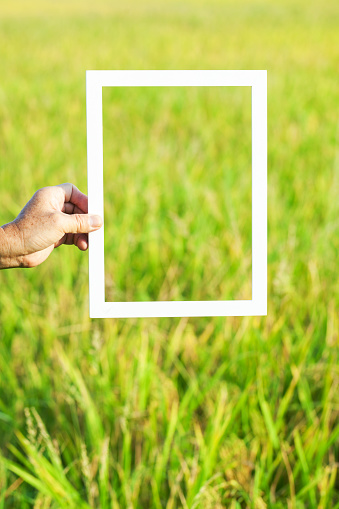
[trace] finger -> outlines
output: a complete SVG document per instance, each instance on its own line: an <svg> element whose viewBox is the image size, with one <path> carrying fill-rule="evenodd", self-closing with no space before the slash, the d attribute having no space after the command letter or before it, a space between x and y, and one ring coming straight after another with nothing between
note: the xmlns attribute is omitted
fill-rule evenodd
<svg viewBox="0 0 339 509"><path fill-rule="evenodd" d="M102 226L103 222L101 217L97 215L79 214L75 214L67 215L69 214L60 213L60 216L62 216L62 226L64 233L87 233L92 232L98 229Z"/></svg>
<svg viewBox="0 0 339 509"><path fill-rule="evenodd" d="M86 237L87 237L88 234L74 234L73 237L73 242L76 247L78 247L78 243L80 238L82 235Z"/></svg>
<svg viewBox="0 0 339 509"><path fill-rule="evenodd" d="M78 214L82 214L86 212L77 206L71 203L67 202L63 204L62 212L63 212L67 214L71 214L75 213Z"/></svg>
<svg viewBox="0 0 339 509"><path fill-rule="evenodd" d="M86 251L88 247L88 235L86 234L78 234L74 235L74 243L78 248L78 249L82 251Z"/></svg>
<svg viewBox="0 0 339 509"><path fill-rule="evenodd" d="M78 247L78 243L80 235L87 235L85 234L74 234L73 237L73 242L76 247Z"/></svg>
<svg viewBox="0 0 339 509"><path fill-rule="evenodd" d="M61 239L54 244L55 249L56 248L65 243L66 237L67 236L65 233Z"/></svg>
<svg viewBox="0 0 339 509"><path fill-rule="evenodd" d="M61 184L57 187L61 188L64 194L64 202L70 202L77 206L86 213L88 212L88 200L87 196L80 191L74 184L68 183L64 183L66 184Z"/></svg>
<svg viewBox="0 0 339 509"><path fill-rule="evenodd" d="M64 244L65 245L71 245L73 244L77 247L82 251L86 251L88 248L88 235L86 234L65 234L58 242L54 244L54 248L56 248Z"/></svg>
<svg viewBox="0 0 339 509"><path fill-rule="evenodd" d="M72 214L74 213L75 205L71 203L67 202L63 204L62 211L63 213Z"/></svg>
<svg viewBox="0 0 339 509"><path fill-rule="evenodd" d="M73 245L74 243L74 235L73 233L69 233L67 234L66 235L66 239L64 243L66 245Z"/></svg>

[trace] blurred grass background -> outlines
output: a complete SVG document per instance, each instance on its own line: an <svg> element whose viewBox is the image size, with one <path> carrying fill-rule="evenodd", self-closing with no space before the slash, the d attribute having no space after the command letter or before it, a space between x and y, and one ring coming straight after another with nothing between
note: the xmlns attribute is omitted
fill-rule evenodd
<svg viewBox="0 0 339 509"><path fill-rule="evenodd" d="M127 88L103 87L103 98L105 262L106 301L189 300L218 300L251 299L252 260L251 251L251 209L251 87L163 87L159 88L145 87Z"/></svg>
<svg viewBox="0 0 339 509"><path fill-rule="evenodd" d="M339 508L338 339L339 160L338 129L339 4L333 0L292 2L197 0L157 2L132 2L28 1L0 2L0 223L11 221L38 187L69 181L86 191L85 69L268 69L269 255L268 317L264 318L219 318L119 320L88 320L87 255L65 247L57 250L45 264L34 270L0 272L0 428L1 432L0 507L17 508L244 508ZM184 280L195 284L193 270Z"/></svg>

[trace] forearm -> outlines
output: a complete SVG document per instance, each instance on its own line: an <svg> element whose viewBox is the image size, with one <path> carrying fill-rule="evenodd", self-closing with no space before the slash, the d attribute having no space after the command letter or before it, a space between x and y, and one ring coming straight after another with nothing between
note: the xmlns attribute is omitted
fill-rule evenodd
<svg viewBox="0 0 339 509"><path fill-rule="evenodd" d="M15 223L9 223L0 227L0 269L22 267L22 253L20 248L22 241L20 237L20 233L16 227Z"/></svg>

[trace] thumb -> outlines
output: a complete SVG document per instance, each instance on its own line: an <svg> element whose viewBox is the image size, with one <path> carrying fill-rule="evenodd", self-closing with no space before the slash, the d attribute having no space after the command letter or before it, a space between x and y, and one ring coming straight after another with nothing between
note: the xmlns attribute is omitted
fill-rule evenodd
<svg viewBox="0 0 339 509"><path fill-rule="evenodd" d="M64 229L64 233L78 233L76 234L85 233L89 233L94 231L98 229L102 226L103 222L102 218L98 215L82 214L74 214L66 215L68 214L63 214L65 217Z"/></svg>

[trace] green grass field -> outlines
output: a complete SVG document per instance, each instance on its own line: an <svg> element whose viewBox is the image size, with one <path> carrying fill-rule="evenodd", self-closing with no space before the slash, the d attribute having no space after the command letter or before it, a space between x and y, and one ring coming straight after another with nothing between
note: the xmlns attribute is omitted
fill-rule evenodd
<svg viewBox="0 0 339 509"><path fill-rule="evenodd" d="M251 236L251 87L180 87L174 88L130 87L123 89L109 87L103 89L104 187L106 300L116 301L165 300L217 300L252 299L251 279L252 273Z"/></svg>
<svg viewBox="0 0 339 509"><path fill-rule="evenodd" d="M86 144L85 69L268 69L268 317L258 318L230 318L90 320L88 310L88 255L62 246L38 269L0 271L0 508L194 509L339 508L339 370L338 366L339 298L338 268L339 252L339 4L334 0L325 2L249 0L241 1L206 0L111 2L0 0L0 224L11 221L37 188L69 181L86 191ZM140 277L149 267L131 225L142 225L144 210L150 213L148 225L153 233L158 231L157 218L168 226L173 238L188 196L192 196L193 211L203 196L201 169L192 155L200 139L181 136L182 152L196 177L184 183L178 177L171 189L172 223L163 212L159 181L138 206L133 201L133 194L144 185L132 169L142 168L141 177L152 183L159 150L175 144L179 132L188 119L185 108L172 113L164 137L154 138L152 154L146 148L147 139L126 151L111 151L112 165L105 166L105 178L121 179L121 188L132 189L127 210L122 196L111 187L111 233L117 255L107 286L112 295L150 299L160 295L178 298L204 292L247 296L251 289L247 274L251 273L247 218L234 213L246 197L248 181L242 175L238 193L232 192L232 205L222 206L221 194L205 200L192 225L195 234L161 252L149 244L152 280ZM215 277L222 251L234 247L231 279L217 276L209 287L199 284ZM141 94L127 111L137 143L143 98ZM215 264L205 264L212 251L206 249L212 223L216 238L224 226L219 214L224 214L230 235L211 242ZM133 270L128 272L123 260L127 242L118 243L117 235L133 244ZM189 95L192 108L203 120L205 99ZM182 264L182 271L167 271L164 285L163 259ZM223 126L224 112L211 104L214 127ZM190 267L186 253L201 253ZM211 166L218 164L212 151L207 151ZM238 243L230 241L238 231Z"/></svg>

